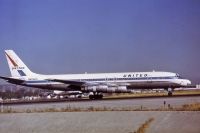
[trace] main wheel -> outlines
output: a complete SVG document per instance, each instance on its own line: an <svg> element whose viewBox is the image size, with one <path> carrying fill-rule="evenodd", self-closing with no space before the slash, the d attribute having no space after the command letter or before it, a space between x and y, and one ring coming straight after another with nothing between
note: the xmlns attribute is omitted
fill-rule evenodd
<svg viewBox="0 0 200 133"><path fill-rule="evenodd" d="M103 95L101 94L99 95L89 95L89 99L93 100L94 99L102 99L103 97Z"/></svg>
<svg viewBox="0 0 200 133"><path fill-rule="evenodd" d="M89 99L92 100L94 99L94 95L89 95Z"/></svg>
<svg viewBox="0 0 200 133"><path fill-rule="evenodd" d="M99 96L98 94L98 99L102 99L103 97L103 95L101 93Z"/></svg>

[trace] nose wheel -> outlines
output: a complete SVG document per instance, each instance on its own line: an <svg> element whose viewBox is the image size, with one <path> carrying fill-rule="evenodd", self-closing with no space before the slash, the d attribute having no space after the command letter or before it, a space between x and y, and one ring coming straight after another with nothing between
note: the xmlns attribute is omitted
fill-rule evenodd
<svg viewBox="0 0 200 133"><path fill-rule="evenodd" d="M169 91L168 94L168 96L172 96L173 95L172 91Z"/></svg>
<svg viewBox="0 0 200 133"><path fill-rule="evenodd" d="M167 88L168 94L168 96L172 96L173 94L173 92L174 88Z"/></svg>

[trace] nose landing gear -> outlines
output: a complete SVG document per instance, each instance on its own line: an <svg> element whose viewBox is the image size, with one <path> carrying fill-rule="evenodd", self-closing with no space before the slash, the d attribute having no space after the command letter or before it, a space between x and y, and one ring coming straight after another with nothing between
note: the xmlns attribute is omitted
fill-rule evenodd
<svg viewBox="0 0 200 133"><path fill-rule="evenodd" d="M169 91L168 94L168 96L172 96L173 95L172 91Z"/></svg>
<svg viewBox="0 0 200 133"><path fill-rule="evenodd" d="M166 89L168 92L168 96L172 96L173 94L173 92L174 88L168 88Z"/></svg>

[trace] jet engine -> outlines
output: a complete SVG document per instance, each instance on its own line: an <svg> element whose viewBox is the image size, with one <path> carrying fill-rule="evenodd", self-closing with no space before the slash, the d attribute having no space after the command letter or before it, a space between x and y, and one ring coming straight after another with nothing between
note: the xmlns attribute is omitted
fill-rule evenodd
<svg viewBox="0 0 200 133"><path fill-rule="evenodd" d="M120 86L114 87L116 86L112 87L114 86L101 85L97 85L99 86L88 86L82 89L85 91L91 92L95 92L110 93L125 93L130 92L127 88L126 86Z"/></svg>

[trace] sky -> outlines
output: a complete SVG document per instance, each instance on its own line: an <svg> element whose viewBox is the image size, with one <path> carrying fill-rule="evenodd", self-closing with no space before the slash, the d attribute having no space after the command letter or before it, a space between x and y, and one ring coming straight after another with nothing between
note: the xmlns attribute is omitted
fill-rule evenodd
<svg viewBox="0 0 200 133"><path fill-rule="evenodd" d="M10 76L10 74L4 53L4 49L13 49L31 70L37 73L48 74L69 74L78 73L125 72L158 71L165 71L178 73L183 77L191 80L193 84L200 83L200 4L200 0L0 0L0 75L5 76Z"/></svg>

